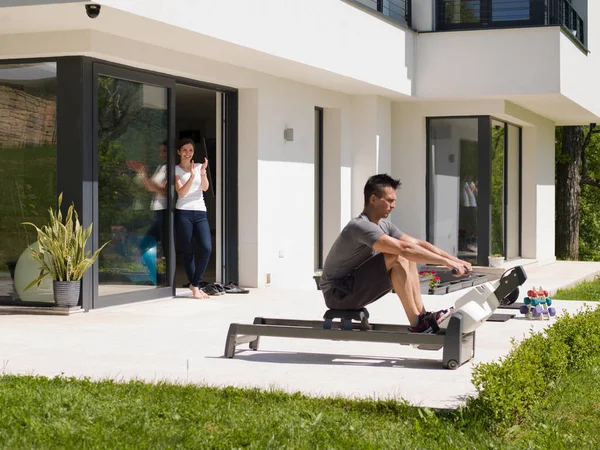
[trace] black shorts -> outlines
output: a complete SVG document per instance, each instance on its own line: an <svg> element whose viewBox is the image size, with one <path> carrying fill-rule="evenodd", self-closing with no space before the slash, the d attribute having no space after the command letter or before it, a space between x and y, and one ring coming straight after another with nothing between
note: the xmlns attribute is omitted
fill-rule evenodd
<svg viewBox="0 0 600 450"><path fill-rule="evenodd" d="M346 277L342 279L334 280L330 288L323 293L326 305L330 309L360 309L372 303L391 291L392 287L388 274L383 253L378 253L367 260L356 268Z"/></svg>

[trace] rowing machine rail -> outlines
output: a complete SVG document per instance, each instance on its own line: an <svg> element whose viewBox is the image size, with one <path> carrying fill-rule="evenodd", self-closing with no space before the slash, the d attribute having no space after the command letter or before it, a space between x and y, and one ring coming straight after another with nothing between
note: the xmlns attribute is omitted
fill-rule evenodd
<svg viewBox="0 0 600 450"><path fill-rule="evenodd" d="M443 348L443 368L455 369L474 357L475 347L475 332L463 334L462 329L463 316L459 313L455 313L449 320L448 328L442 333L434 334L419 334L409 332L407 326L399 325L370 323L371 330L364 329L364 323L352 323L352 329L344 329L343 322L334 322L332 329L323 329L324 321L317 321L255 317L253 325L234 323L230 325L225 346L225 357L233 358L238 345L248 343L251 350L258 350L260 336L317 339L339 341L350 341L392 343L407 345L416 345L420 348L430 350L438 350Z"/></svg>

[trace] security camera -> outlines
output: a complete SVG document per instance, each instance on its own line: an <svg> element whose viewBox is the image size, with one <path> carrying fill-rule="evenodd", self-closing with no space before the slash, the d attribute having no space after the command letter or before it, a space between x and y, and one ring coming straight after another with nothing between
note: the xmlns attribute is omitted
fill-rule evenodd
<svg viewBox="0 0 600 450"><path fill-rule="evenodd" d="M85 6L86 12L89 18L93 19L97 17L100 13L101 5L95 4L88 4L86 5Z"/></svg>

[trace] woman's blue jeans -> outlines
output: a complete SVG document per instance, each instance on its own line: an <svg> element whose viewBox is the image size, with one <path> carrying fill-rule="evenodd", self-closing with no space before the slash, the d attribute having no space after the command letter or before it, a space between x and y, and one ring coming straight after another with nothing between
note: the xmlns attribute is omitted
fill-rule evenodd
<svg viewBox="0 0 600 450"><path fill-rule="evenodd" d="M177 236L184 258L184 266L187 277L191 285L197 287L202 279L210 258L212 248L211 233L206 211L186 210L181 210L177 209L175 215L175 223L177 232ZM199 244L199 253L196 261L195 253L194 240Z"/></svg>

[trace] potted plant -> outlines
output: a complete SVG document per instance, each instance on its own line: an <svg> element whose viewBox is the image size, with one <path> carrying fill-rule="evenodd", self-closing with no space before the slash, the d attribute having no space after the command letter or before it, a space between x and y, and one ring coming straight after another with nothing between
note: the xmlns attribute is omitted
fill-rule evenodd
<svg viewBox="0 0 600 450"><path fill-rule="evenodd" d="M490 267L501 267L504 262L504 258L505 257L500 254L493 254L488 256L489 264Z"/></svg>
<svg viewBox="0 0 600 450"><path fill-rule="evenodd" d="M62 307L72 307L77 305L79 299L81 279L86 271L90 268L97 258L100 252L108 243L108 241L94 253L85 250L86 244L92 232L92 224L84 229L81 225L73 204L69 208L63 222L63 216L61 212L62 192L58 198L58 207L56 211L49 209L49 223L39 228L35 224L28 222L21 223L36 228L38 248L37 250L30 247L32 257L40 266L40 274L24 290L28 290L34 286L39 287L45 277L50 276L53 281L53 291L56 305Z"/></svg>
<svg viewBox="0 0 600 450"><path fill-rule="evenodd" d="M433 293L439 287L441 279L440 278L435 271L431 270L426 270L419 272L420 285L422 294Z"/></svg>
<svg viewBox="0 0 600 450"><path fill-rule="evenodd" d="M420 292L423 294L427 294L429 293L430 283L434 275L431 272L427 271L420 271L419 274L420 288Z"/></svg>

